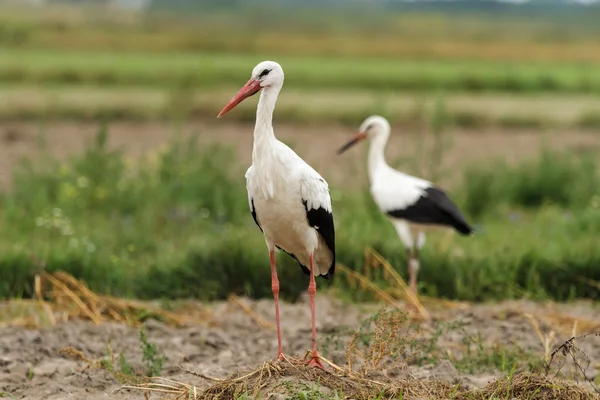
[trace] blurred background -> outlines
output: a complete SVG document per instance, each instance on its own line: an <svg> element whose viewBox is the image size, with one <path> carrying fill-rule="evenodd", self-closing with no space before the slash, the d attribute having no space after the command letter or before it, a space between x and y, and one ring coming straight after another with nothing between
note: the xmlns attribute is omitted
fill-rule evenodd
<svg viewBox="0 0 600 400"><path fill-rule="evenodd" d="M366 144L337 157L335 152L371 113L386 116L394 126L386 155L391 166L438 183L452 195L479 233L467 239L450 234L429 235L422 254L419 291L427 296L476 301L526 297L538 299L597 298L600 291L600 160L600 7L595 1L389 0L86 0L3 0L0 9L0 297L29 297L33 290L33 276L39 269L68 271L100 293L145 298L223 298L231 292L256 297L271 296L267 249L248 209L244 173L250 164L256 96L217 121L216 114L248 79L255 64L267 58L281 63L287 76L274 115L275 135L290 145L330 183L336 221L338 261L386 288L386 277L364 255L371 246L406 277L406 254L393 228L371 201L366 172ZM282 295L291 301L306 290L307 280L292 258L279 254ZM340 272L330 290L353 299L368 299L373 295Z"/></svg>

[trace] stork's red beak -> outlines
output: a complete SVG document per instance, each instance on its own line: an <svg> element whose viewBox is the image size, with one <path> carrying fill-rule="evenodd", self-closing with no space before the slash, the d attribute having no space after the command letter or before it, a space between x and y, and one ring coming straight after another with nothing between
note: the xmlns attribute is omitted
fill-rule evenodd
<svg viewBox="0 0 600 400"><path fill-rule="evenodd" d="M367 134L364 132L357 132L354 137L339 149L338 148L337 154L341 154L348 149L354 145L367 137Z"/></svg>
<svg viewBox="0 0 600 400"><path fill-rule="evenodd" d="M255 94L263 88L260 86L260 82L254 79L250 79L239 91L225 106L218 115L217 118L219 118L228 112L245 99Z"/></svg>

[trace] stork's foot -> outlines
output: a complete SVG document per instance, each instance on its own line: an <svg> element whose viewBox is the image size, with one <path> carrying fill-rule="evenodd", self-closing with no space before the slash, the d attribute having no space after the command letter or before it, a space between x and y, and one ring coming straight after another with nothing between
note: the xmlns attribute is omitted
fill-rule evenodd
<svg viewBox="0 0 600 400"><path fill-rule="evenodd" d="M281 362L284 362L293 363L291 359L289 357L282 353L279 353L275 361L275 364L277 364Z"/></svg>
<svg viewBox="0 0 600 400"><path fill-rule="evenodd" d="M317 356L315 357L313 356L308 363L308 366L311 367L315 367L325 370L325 369L319 357Z"/></svg>
<svg viewBox="0 0 600 400"><path fill-rule="evenodd" d="M325 370L325 369L322 363L319 355L317 351L312 352L311 350L310 355L311 353L311 358L302 362L302 364L307 365L310 367L316 367Z"/></svg>

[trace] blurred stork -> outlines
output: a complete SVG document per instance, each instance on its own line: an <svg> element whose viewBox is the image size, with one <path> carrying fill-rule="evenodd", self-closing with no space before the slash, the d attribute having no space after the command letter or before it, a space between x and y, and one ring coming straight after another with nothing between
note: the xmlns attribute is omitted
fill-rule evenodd
<svg viewBox="0 0 600 400"><path fill-rule="evenodd" d="M425 241L425 231L434 228L452 228L463 235L470 235L473 230L457 207L442 190L434 186L431 182L405 174L390 167L385 160L384 152L391 130L390 125L384 117L374 115L368 118L363 122L355 136L337 151L338 155L368 137L370 141L368 157L368 173L371 186L370 190L373 197L380 210L385 213L395 228L406 249L409 260L409 285L413 293L417 294L417 276L419 268L419 252Z"/></svg>
<svg viewBox="0 0 600 400"><path fill-rule="evenodd" d="M312 327L312 355L308 365L323 368L316 346L316 328L314 299L316 294L315 274L327 279L333 276L335 268L335 235L331 201L327 183L320 175L285 144L275 138L272 123L272 117L278 95L283 85L284 75L282 68L278 63L271 61L263 61L254 68L250 79L220 112L218 117L224 115L245 99L262 90L257 108L252 157L252 164L245 174L247 185L249 207L255 222L264 234L270 258L272 286L275 305L278 345L277 361L288 360L283 353L279 310L279 286L274 253L276 249L283 250L297 260L304 273L310 276L308 289L310 300Z"/></svg>

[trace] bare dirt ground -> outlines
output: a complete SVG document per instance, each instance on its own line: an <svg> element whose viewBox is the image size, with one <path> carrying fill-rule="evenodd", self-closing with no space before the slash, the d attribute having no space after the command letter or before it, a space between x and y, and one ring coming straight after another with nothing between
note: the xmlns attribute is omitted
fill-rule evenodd
<svg viewBox="0 0 600 400"><path fill-rule="evenodd" d="M429 303L433 319L429 322L406 326L404 332L412 337L410 344L422 344L403 367L384 371L390 379L408 379L419 383L439 378L454 385L459 383L472 387L483 387L490 380L501 375L503 358L509 371L514 360L523 365L543 359L545 351L542 341L555 335L550 344L550 351L574 334L600 331L600 312L594 303L548 304L520 301L489 305L476 305ZM90 322L74 320L46 328L31 329L5 324L0 327L0 399L3 391L18 399L144 399L144 392L128 389L116 391L122 386L107 371L87 367L86 363L63 357L58 351L70 345L96 361L106 356L108 340L115 354L122 352L135 368L142 368L142 358L139 341L139 329L122 324L109 322L96 326ZM194 325L176 328L148 319L145 324L149 339L166 358L162 376L193 385L199 390L210 386L210 382L182 371L180 367L217 377L222 377L274 358L277 347L275 331L270 328L257 325L256 316L270 322L275 320L272 300L243 300L256 314L249 314L230 302L216 302L207 306L212 312L211 326ZM344 327L356 330L362 319L374 313L381 305L353 305L323 294L317 297L317 328L322 355L342 366L346 361L342 344L350 337ZM310 346L310 310L304 297L296 304L283 304L281 309L285 352L289 354L303 354ZM600 369L600 337L593 336L577 341L576 346L587 355L586 374L597 381ZM289 385L276 390L281 396L260 398L290 398ZM451 327L459 321L463 327ZM559 370L556 359L552 368ZM0 303L0 310L9 306ZM539 322L539 332L533 327Z"/></svg>
<svg viewBox="0 0 600 400"><path fill-rule="evenodd" d="M437 182L443 185L453 183L461 166L489 161L500 158L513 162L538 154L544 143L556 149L576 151L600 146L600 136L594 132L574 131L513 131L495 130L483 131L447 130L444 135L442 156L431 157L431 151L434 141L433 135L414 136L414 128L395 126L386 153L390 163L413 174L429 176L432 165L438 166L440 174ZM340 126L276 124L275 129L276 135L291 146L332 184L339 185L366 184L366 144L360 149L353 149L341 156L336 156L335 151L355 132L351 128ZM12 168L23 156L35 159L39 133L43 132L50 153L61 159L80 152L93 139L99 125L67 122L42 125L29 122L0 123L0 186L10 185ZM204 146L217 142L233 146L236 150L238 166L242 174L251 162L251 154L253 125L218 121L198 121L181 126L179 130L181 137L196 136L200 145ZM114 123L109 126L109 144L124 151L129 157L139 157L166 144L175 136L176 130L173 125L166 123Z"/></svg>

